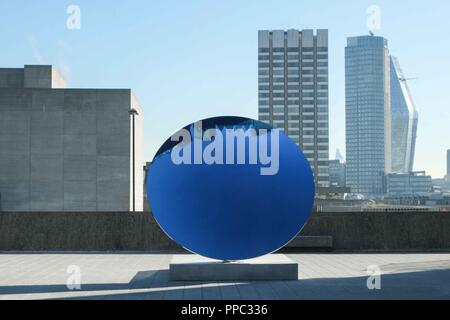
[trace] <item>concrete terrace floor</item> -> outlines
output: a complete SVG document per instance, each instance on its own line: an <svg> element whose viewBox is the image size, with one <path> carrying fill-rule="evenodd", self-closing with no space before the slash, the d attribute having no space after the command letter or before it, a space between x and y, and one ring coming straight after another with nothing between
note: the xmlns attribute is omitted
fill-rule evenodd
<svg viewBox="0 0 450 320"><path fill-rule="evenodd" d="M450 299L450 254L289 254L288 256L299 262L299 281L261 282L169 282L168 267L172 256L165 254L117 254L0 254L0 299L177 299L198 300L205 299L256 300L273 299L294 300L325 299L329 300L342 299ZM367 290L367 267L377 265L382 270L381 283L381 290ZM70 275L67 271L69 266L79 266L81 273L81 290L69 291L66 284Z"/></svg>

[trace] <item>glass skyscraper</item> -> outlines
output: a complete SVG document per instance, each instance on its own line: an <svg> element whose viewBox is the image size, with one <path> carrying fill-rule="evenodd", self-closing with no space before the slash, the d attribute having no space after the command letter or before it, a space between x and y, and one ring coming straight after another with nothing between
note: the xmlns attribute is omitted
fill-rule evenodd
<svg viewBox="0 0 450 320"><path fill-rule="evenodd" d="M346 143L347 165L346 181L353 193L360 193L366 195L376 196L384 194L384 175L391 172L391 134L390 59L387 40L381 37L374 36L348 37L345 60L346 78Z"/></svg>
<svg viewBox="0 0 450 320"><path fill-rule="evenodd" d="M391 85L392 139L392 172L405 174L413 171L415 149L418 123L418 114L413 101L408 85L407 80L404 75L397 58L391 56Z"/></svg>
<svg viewBox="0 0 450 320"><path fill-rule="evenodd" d="M372 36L349 37L346 49L346 132L347 154L347 185L351 187L352 192L368 195L380 195L384 193L384 176L392 173L401 174L408 174L413 171L414 158L418 120L418 115L405 77L397 59L389 54L388 41L383 37Z"/></svg>
<svg viewBox="0 0 450 320"><path fill-rule="evenodd" d="M259 45L258 61L259 81L259 119L283 131L302 148L311 165L316 181L316 185L320 187L329 187L329 149L328 82L328 30L317 30L315 35L313 30L295 30L276 30L274 31L259 31L258 39Z"/></svg>

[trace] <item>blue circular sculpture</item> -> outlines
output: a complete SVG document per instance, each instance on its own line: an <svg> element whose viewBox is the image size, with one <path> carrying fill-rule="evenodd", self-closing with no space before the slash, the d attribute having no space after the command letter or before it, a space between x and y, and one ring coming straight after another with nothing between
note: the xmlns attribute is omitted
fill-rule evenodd
<svg viewBox="0 0 450 320"><path fill-rule="evenodd" d="M194 123L182 129L168 139L156 154L147 177L147 193L151 209L158 223L170 238L190 251L209 258L231 261L250 259L274 252L290 242L301 230L309 218L314 202L314 178L309 164L300 148L286 135L262 122L241 117L217 117Z"/></svg>

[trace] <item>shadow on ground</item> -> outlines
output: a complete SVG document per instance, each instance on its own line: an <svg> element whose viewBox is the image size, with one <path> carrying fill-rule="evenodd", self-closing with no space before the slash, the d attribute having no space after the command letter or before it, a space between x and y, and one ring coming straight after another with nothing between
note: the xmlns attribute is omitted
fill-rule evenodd
<svg viewBox="0 0 450 320"><path fill-rule="evenodd" d="M440 269L386 274L382 276L381 281L382 286L381 290L367 290L367 277L309 279L296 281L260 282L238 283L177 282L169 281L169 274L168 270L138 272L129 283L109 284L85 284L80 291L69 291L65 285L34 285L0 286L0 299L5 295L14 295L18 296L26 294L48 294L48 298L85 300L97 300L162 299L177 300L181 299L194 300L206 299L211 300L263 300L268 299L299 300L339 300L343 299L362 300L385 299L450 299L450 269ZM129 291L125 293L114 293L114 291ZM70 292L70 297L63 298L62 295L66 296Z"/></svg>

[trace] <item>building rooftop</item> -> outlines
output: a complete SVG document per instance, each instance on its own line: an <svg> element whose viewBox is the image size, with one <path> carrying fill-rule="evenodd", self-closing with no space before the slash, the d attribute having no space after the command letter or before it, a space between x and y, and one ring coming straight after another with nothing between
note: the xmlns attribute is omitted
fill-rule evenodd
<svg viewBox="0 0 450 320"><path fill-rule="evenodd" d="M67 84L65 79L57 69L50 65L25 65L24 68L0 68L0 88L8 88L10 89L15 88L40 89L38 88L47 89L55 89L66 88Z"/></svg>
<svg viewBox="0 0 450 320"><path fill-rule="evenodd" d="M371 35L365 35L361 36L357 36L349 37L347 39L347 47L366 46L374 46L383 47L388 45L388 40L383 37L379 36Z"/></svg>

